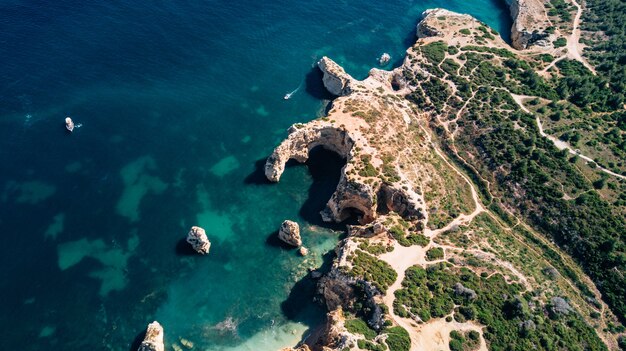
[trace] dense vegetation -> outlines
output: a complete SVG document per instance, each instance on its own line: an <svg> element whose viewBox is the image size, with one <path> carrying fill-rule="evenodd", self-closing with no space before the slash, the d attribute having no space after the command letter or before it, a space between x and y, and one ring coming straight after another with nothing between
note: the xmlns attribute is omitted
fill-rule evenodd
<svg viewBox="0 0 626 351"><path fill-rule="evenodd" d="M474 180L489 208L511 223L515 222L509 213L524 217L575 258L596 283L604 298L622 322L626 322L626 219L594 190L604 186L604 181L590 182L572 162L565 151L560 151L549 141L539 135L534 116L522 112L509 93L537 96L554 102L543 107L549 115L559 113L557 100L567 99L588 115L605 110L616 125L623 126L621 112L610 112L623 104L624 53L608 55L615 60L603 59L604 66L596 77L579 63L565 60L559 63L558 68L562 75L549 80L544 79L535 72L539 62L521 60L503 52L491 52L471 46L462 48L458 57L462 63L455 74L453 69L441 69L433 63L447 60L445 44L427 45L420 49L427 57L418 63L428 74L405 71L404 76L411 81L416 90L406 97L424 110L433 111L433 127L441 138L443 148L456 163ZM451 125L458 130L453 145L441 122L455 117L466 101L465 109ZM621 146L624 130L613 132L607 139ZM623 33L625 21L616 21L614 25L622 28L611 33ZM623 47L624 37L611 39L614 45ZM456 86L456 94L452 94L446 80ZM592 297L590 291L579 284L583 292ZM416 64L419 58L409 56ZM621 11L619 16L625 17L626 12ZM615 8L610 16L617 16Z"/></svg>
<svg viewBox="0 0 626 351"><path fill-rule="evenodd" d="M486 326L484 334L490 350L528 350L532 349L551 350L565 349L572 350L602 350L606 349L593 330L571 308L566 300L559 297L554 297L546 303L535 298L529 293L525 293L518 284L508 284L499 273L489 277L482 277L465 268L456 268L447 263L441 263L430 266L426 269L416 266L407 270L402 289L397 291L394 309L398 315L406 317L419 317L423 322L431 318L440 318L452 313L455 320L462 322L472 319ZM451 346L458 350L463 350L464 344L472 342L463 337L454 335L456 340Z"/></svg>
<svg viewBox="0 0 626 351"><path fill-rule="evenodd" d="M394 269L385 262L361 250L358 249L347 258L350 260L353 266L348 273L351 276L370 282L383 293L396 279L398 275Z"/></svg>

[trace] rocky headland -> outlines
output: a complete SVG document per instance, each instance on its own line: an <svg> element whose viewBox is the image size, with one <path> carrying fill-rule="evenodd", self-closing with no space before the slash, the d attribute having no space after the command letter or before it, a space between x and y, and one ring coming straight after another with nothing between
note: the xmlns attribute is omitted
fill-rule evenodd
<svg viewBox="0 0 626 351"><path fill-rule="evenodd" d="M308 344L312 349L335 350L449 350L457 340L471 338L472 349L485 350L491 346L499 347L505 337L491 330L486 318L464 316L462 311L481 299L532 293L536 295L522 303L530 312L518 322L498 321L517 333L524 328L536 328L531 316L548 313L551 304L550 296L557 292L576 302L582 317L604 305L597 290L585 300L565 276L547 279L526 264L528 242L525 237L541 235L524 233L507 225L500 212L484 204L490 193L470 170L474 167L454 155L458 152L454 144L469 123L480 124L480 113L516 114L525 109L523 103L516 103L516 97L527 83L517 70L539 71L549 64L535 59L538 52L556 53L552 43L556 37L545 30L551 25L542 2L538 1L512 1L510 5L514 20L511 47L486 25L470 16L439 9L427 10L418 25L416 44L408 49L403 65L391 71L372 69L365 80L356 80L331 58L323 57L318 63L326 89L336 96L327 115L305 124L295 124L289 128L287 137L266 160L265 175L271 182L278 182L289 159L305 163L312 148L323 147L346 159L338 185L321 214L325 222L341 222L349 218L358 218L359 225L348 226L348 237L338 244L332 269L319 280L318 293L329 312L328 321L319 339ZM592 338L599 348L616 346L615 338L587 318L581 317L582 324L572 333ZM432 286L418 288L421 277L433 272L449 277L437 290ZM557 264L539 252L530 254L541 266L554 268ZM493 305L477 313L501 313ZM588 277L575 268L583 281L593 287ZM430 288L430 298L415 295ZM551 329L564 321L550 320ZM459 279L478 282L474 286ZM466 154L478 159L481 154Z"/></svg>
<svg viewBox="0 0 626 351"><path fill-rule="evenodd" d="M144 339L137 351L165 351L164 342L164 331L162 327L156 320L148 325Z"/></svg>

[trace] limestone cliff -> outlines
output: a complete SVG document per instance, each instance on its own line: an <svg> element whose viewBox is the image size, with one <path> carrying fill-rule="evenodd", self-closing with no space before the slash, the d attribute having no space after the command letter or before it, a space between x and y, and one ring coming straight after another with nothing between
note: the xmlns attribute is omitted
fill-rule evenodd
<svg viewBox="0 0 626 351"><path fill-rule="evenodd" d="M546 32L546 29L551 26L550 20L548 18L543 0L508 0L513 24L511 30L511 38L513 47L519 50L527 49L531 47L550 48L556 36Z"/></svg>
<svg viewBox="0 0 626 351"><path fill-rule="evenodd" d="M443 155L436 134L453 138L457 125L470 103L489 82L483 77L488 75L511 77L518 72L500 70L506 60L532 58L536 51L516 52L486 25L470 16L439 9L425 11L417 27L417 43L408 50L402 66L390 71L372 69L366 79L359 81L349 75L336 63L326 56L318 62L325 87L337 97L325 117L303 124L290 126L286 139L277 146L265 163L265 175L271 182L278 182L289 159L304 163L314 147L324 147L346 159L337 188L320 214L325 221L341 222L351 217L358 219L360 225L348 226L348 237L340 242L336 250L337 255L329 272L318 281L318 293L329 312L329 320L322 337L313 348L328 350L362 349L363 337L347 330L344 321L362 319L378 334L375 340L367 341L386 348L385 324L408 330L411 349L447 349L448 341L435 345L423 318L401 307L404 316L396 315L395 292L401 289L406 270L415 265L423 267L437 263L467 267L467 247L458 248L438 243L433 240L443 233L457 232L459 227L469 225L477 215L487 211L470 180ZM514 0L510 7L514 18L513 40L515 48L549 47L549 38L542 33L549 24L542 2ZM474 260L491 260L480 273L514 276L517 281L528 282L511 263L496 260L489 246L488 253L480 250L478 240L471 249L476 252ZM486 350L487 344L482 335L484 325L455 323L456 327L480 332L480 349ZM430 248L440 250L442 256L425 257ZM437 323L448 323L443 317ZM450 326L441 329L449 333Z"/></svg>
<svg viewBox="0 0 626 351"><path fill-rule="evenodd" d="M137 351L164 351L164 331L162 326L156 320L148 325L145 337Z"/></svg>

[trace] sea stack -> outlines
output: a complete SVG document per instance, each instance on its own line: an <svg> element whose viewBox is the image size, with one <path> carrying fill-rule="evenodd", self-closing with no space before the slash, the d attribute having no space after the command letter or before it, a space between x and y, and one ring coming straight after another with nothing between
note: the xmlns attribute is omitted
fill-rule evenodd
<svg viewBox="0 0 626 351"><path fill-rule="evenodd" d="M302 241L301 239L299 226L295 221L285 220L282 224L279 231L278 235L279 239L288 244L293 246L298 247L302 245Z"/></svg>
<svg viewBox="0 0 626 351"><path fill-rule="evenodd" d="M144 339L138 349L138 351L164 351L164 331L162 326L156 320L148 325Z"/></svg>
<svg viewBox="0 0 626 351"><path fill-rule="evenodd" d="M66 127L67 130L71 132L72 132L75 126L73 121L70 117L66 117L65 121Z"/></svg>
<svg viewBox="0 0 626 351"><path fill-rule="evenodd" d="M197 226L193 226L189 232L187 236L186 240L193 248L197 252L201 254L208 254L210 249L211 244L207 237L204 229Z"/></svg>

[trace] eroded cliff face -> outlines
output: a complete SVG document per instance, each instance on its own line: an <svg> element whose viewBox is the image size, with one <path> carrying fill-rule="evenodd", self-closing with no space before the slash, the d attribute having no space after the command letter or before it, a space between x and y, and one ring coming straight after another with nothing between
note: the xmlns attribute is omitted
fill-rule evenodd
<svg viewBox="0 0 626 351"><path fill-rule="evenodd" d="M144 339L137 351L164 351L164 331L162 326L156 320L148 325Z"/></svg>
<svg viewBox="0 0 626 351"><path fill-rule="evenodd" d="M551 24L546 12L545 6L543 0L508 0L513 24L511 30L511 38L513 47L519 50L527 49L533 47L548 49L553 47L552 44L557 35L546 32L546 30Z"/></svg>
<svg viewBox="0 0 626 351"><path fill-rule="evenodd" d="M472 183L441 152L434 133L454 136L455 124L477 92L468 91L476 71L483 69L486 74L503 66L505 61L512 58L523 60L524 53L516 52L486 25L470 16L439 9L427 10L417 27L417 43L408 50L403 65L391 71L372 69L364 81L355 80L331 59L325 57L317 63L324 74L323 83L336 97L327 116L304 124L292 125L288 135L267 160L264 173L270 181L278 182L288 159L306 162L311 149L320 146L335 152L346 159L338 186L321 214L325 221L341 222L351 217L358 218L360 225L348 226L348 237L339 243L331 270L318 281L318 292L330 315L323 336L312 348L327 350L358 350L363 337L345 329L345 319L362 319L379 334L374 341L385 348L386 324L403 328L409 332L411 349L446 349L448 343L434 345L432 335L422 333L426 320L412 312L400 317L394 313L394 292L401 289L407 268L440 263L468 267L464 262L465 247L459 249L434 243L436 236L468 225L478 215L486 211ZM514 4L514 45L520 49L545 45L541 32L546 19L541 2L518 3ZM488 270L490 274L515 275L519 272L508 262L500 263L500 269L491 260ZM487 348L482 334L483 326L474 322L457 327L480 331L481 350ZM440 249L443 257L426 260L426 251L433 248ZM474 258L487 260L492 255L473 248L477 253ZM442 208L451 216L442 219ZM445 318L435 322L446 326ZM527 55L536 55L536 50L530 50Z"/></svg>

